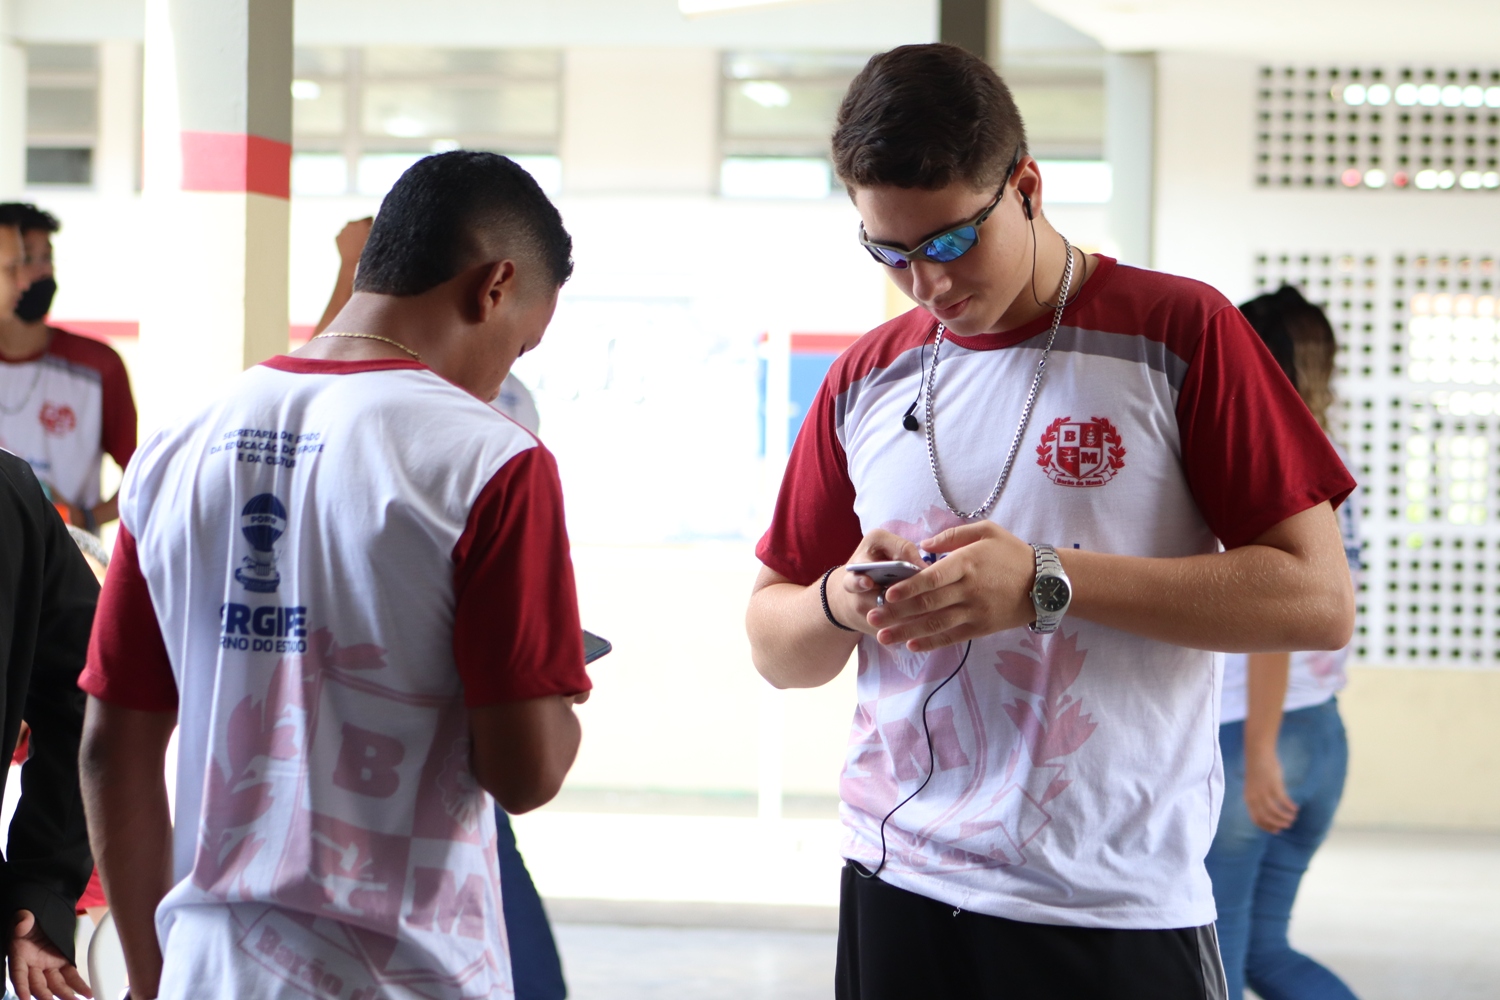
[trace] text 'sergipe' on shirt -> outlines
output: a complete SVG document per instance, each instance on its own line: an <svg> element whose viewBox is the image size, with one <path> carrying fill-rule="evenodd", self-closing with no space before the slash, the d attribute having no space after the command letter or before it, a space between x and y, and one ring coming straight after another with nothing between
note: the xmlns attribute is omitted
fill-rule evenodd
<svg viewBox="0 0 1500 1000"><path fill-rule="evenodd" d="M244 373L224 401L149 440L131 464L122 489L120 538L102 598L83 687L95 697L132 708L180 713L173 888L156 914L164 955L162 997L479 998L512 995L491 801L472 777L466 708L588 689L557 470L547 449L512 421L415 362L330 362L281 357Z"/></svg>
<svg viewBox="0 0 1500 1000"><path fill-rule="evenodd" d="M952 906L1029 922L1119 928L1183 928L1213 922L1216 912L1203 860L1217 824L1222 785L1218 745L1218 654L1181 648L1066 616L1058 633L1040 637L1023 628L976 639L965 667L927 709L936 771L926 788L892 817L885 830L890 855L881 879ZM1354 484L1316 423L1237 309L1207 285L1102 260L1063 320L1012 476L990 518L1025 541L1135 556L1184 557L1244 545L1288 517L1326 500L1340 501ZM813 584L828 567L846 562L864 534L881 527L916 542L960 523L945 507L933 483L923 434L904 430L901 418L917 394L923 358L931 364L936 320L919 308L869 333L837 360L816 397L790 457L773 522L757 549L762 563L798 584ZM921 784L929 769L921 703L960 661L963 645L919 655L864 637L859 646L858 699L840 788L848 856L872 868L880 859L880 819ZM935 393L936 446L946 488L956 507L968 510L985 500L1003 463L1052 320L1051 312L1014 332L945 339Z"/></svg>

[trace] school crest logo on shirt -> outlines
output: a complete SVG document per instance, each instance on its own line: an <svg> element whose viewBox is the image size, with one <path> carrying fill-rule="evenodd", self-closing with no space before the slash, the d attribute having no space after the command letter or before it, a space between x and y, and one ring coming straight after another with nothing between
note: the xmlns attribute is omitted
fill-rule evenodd
<svg viewBox="0 0 1500 1000"><path fill-rule="evenodd" d="M45 402L39 413L39 419L46 433L53 436L63 436L73 431L77 425L77 416L70 405Z"/></svg>
<svg viewBox="0 0 1500 1000"><path fill-rule="evenodd" d="M1055 484L1073 487L1092 487L1105 485L1123 466L1126 450L1116 429L1109 420L1095 415L1086 421L1076 421L1069 415L1053 421L1043 433L1037 451L1037 462Z"/></svg>

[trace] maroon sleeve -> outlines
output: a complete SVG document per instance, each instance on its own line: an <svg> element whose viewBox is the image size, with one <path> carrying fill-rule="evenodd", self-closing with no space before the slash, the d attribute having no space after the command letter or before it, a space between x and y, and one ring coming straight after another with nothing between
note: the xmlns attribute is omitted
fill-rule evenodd
<svg viewBox="0 0 1500 1000"><path fill-rule="evenodd" d="M1190 361L1176 407L1186 477L1203 517L1227 549L1248 544L1281 521L1327 500L1340 505L1356 484L1314 418L1240 311L1230 305L1211 316Z"/></svg>
<svg viewBox="0 0 1500 1000"><path fill-rule="evenodd" d="M100 700L139 711L166 712L178 709L178 690L146 582L140 569L135 540L122 524L99 600L90 639L86 666L78 682L81 689Z"/></svg>
<svg viewBox="0 0 1500 1000"><path fill-rule="evenodd" d="M826 570L846 561L864 537L854 506L856 492L849 477L845 452L837 437L831 373L820 388L798 434L785 471L771 525L756 547L756 555L764 565L797 584L808 585L818 580Z"/></svg>
<svg viewBox="0 0 1500 1000"><path fill-rule="evenodd" d="M103 413L102 417L101 446L123 470L126 466L137 448L137 412L127 372L119 355L110 349L110 363L101 370Z"/></svg>
<svg viewBox="0 0 1500 1000"><path fill-rule="evenodd" d="M554 458L539 444L512 458L493 476L474 503L465 530L454 549L456 605L454 627L454 654L469 707L580 693L593 687L584 668L582 636L559 479Z"/></svg>

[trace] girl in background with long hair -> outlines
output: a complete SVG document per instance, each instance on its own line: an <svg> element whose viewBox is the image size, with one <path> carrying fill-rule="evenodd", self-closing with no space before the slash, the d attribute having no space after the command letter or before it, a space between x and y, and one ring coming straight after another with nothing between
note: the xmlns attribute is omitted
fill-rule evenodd
<svg viewBox="0 0 1500 1000"><path fill-rule="evenodd" d="M1240 1000L1247 984L1265 1000L1356 1000L1353 993L1334 972L1289 946L1288 925L1301 878L1329 830L1343 790L1349 752L1335 694L1345 686L1346 647L1340 651L1229 655L1226 659L1220 738L1225 774L1225 794L1219 826L1207 860L1218 912L1217 929L1231 1000ZM1332 387L1337 341L1326 316L1295 289L1287 286L1240 306L1326 433L1330 432L1329 411L1336 399ZM1358 491L1337 508L1351 572L1359 569ZM1347 454L1334 443L1347 467L1354 470Z"/></svg>

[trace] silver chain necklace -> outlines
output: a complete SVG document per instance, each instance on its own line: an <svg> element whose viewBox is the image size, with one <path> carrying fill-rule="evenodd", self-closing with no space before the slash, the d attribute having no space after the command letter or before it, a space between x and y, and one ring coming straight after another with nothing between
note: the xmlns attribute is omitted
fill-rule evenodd
<svg viewBox="0 0 1500 1000"><path fill-rule="evenodd" d="M946 336L946 327L940 322L934 346L934 357L929 371L925 396L925 434L931 472L941 498L950 512L966 521L988 516L1003 491L1025 433L1045 371L1045 367L1059 329L1070 291L1074 268L1072 245L1063 237L1067 257L1058 300L1047 342L1039 362L1004 464L995 485L982 506L970 512L960 511L949 498L942 481L936 447L934 419L934 394L941 347Z"/></svg>

